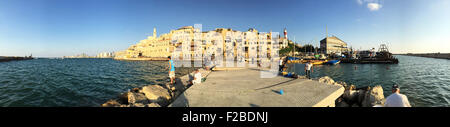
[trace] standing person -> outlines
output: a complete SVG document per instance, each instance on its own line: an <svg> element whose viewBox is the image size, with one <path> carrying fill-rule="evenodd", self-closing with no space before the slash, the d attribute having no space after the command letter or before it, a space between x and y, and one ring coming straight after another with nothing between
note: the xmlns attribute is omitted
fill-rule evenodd
<svg viewBox="0 0 450 127"><path fill-rule="evenodd" d="M173 85L175 78L175 66L172 60L171 61L171 56L168 56L169 61L168 66L166 69L169 69L169 76L171 85Z"/></svg>
<svg viewBox="0 0 450 127"><path fill-rule="evenodd" d="M212 58L210 62L208 63L210 63L209 68L209 70L213 70L213 69L215 66L215 59Z"/></svg>
<svg viewBox="0 0 450 127"><path fill-rule="evenodd" d="M283 58L280 58L279 62L280 66L279 64L279 70L282 71L283 65Z"/></svg>
<svg viewBox="0 0 450 127"><path fill-rule="evenodd" d="M385 107L411 107L411 106L408 100L406 95L400 94L400 90L398 85L393 85L392 88L392 94L386 98Z"/></svg>
<svg viewBox="0 0 450 127"><path fill-rule="evenodd" d="M303 69L305 69L306 77L309 79L311 79L311 74L313 71L313 64L310 62L309 62L305 64L305 68Z"/></svg>

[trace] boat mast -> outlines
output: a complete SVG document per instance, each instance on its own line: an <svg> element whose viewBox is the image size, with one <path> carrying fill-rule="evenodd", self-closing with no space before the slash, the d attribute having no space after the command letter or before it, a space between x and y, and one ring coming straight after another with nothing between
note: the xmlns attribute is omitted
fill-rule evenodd
<svg viewBox="0 0 450 127"><path fill-rule="evenodd" d="M293 51L293 55L295 59L295 51L296 45L295 44L296 42L295 37L294 35L294 39L293 46L294 44L293 49L294 47Z"/></svg>
<svg viewBox="0 0 450 127"><path fill-rule="evenodd" d="M293 55L294 57L294 61L296 57L295 56L296 40L294 35L294 37L294 43L293 41L294 46L293 49L294 47L293 51L294 51ZM294 67L294 73L296 71L295 68L295 63L294 65L293 69Z"/></svg>

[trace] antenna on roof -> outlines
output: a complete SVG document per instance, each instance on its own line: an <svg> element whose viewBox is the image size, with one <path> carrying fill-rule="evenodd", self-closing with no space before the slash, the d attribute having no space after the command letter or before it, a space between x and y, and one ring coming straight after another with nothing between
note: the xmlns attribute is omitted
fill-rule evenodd
<svg viewBox="0 0 450 127"><path fill-rule="evenodd" d="M326 39L328 37L328 33L327 24L326 27Z"/></svg>

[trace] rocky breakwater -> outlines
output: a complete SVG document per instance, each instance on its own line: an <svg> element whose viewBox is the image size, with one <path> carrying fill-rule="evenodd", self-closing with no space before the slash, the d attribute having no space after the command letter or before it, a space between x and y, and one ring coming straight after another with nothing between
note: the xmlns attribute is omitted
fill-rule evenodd
<svg viewBox="0 0 450 127"><path fill-rule="evenodd" d="M344 94L335 101L336 108L337 107L369 107L380 106L384 105L385 99L384 95L383 94L383 89L380 85L374 86L369 86L358 88L355 87L355 85L348 85L347 83L338 81L339 82L335 82L334 80L327 76L318 79L319 82L325 83L331 85L339 85L344 87L345 89Z"/></svg>
<svg viewBox="0 0 450 127"><path fill-rule="evenodd" d="M172 102L189 87L188 82L193 79L193 72L179 78L176 78L176 82L174 86L170 85L170 83L166 83L165 86L155 85L149 85L138 88L134 88L130 91L120 94L118 98L112 99L101 105L103 107L166 107ZM204 70L200 69L199 73L202 73L202 78L205 78L211 72Z"/></svg>

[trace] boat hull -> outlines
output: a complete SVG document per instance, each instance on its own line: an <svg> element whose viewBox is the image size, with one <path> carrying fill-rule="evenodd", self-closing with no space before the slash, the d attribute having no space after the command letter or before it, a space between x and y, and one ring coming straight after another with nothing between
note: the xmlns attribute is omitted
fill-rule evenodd
<svg viewBox="0 0 450 127"><path fill-rule="evenodd" d="M326 64L331 65L335 65L340 63L340 60L332 60L325 63Z"/></svg>

